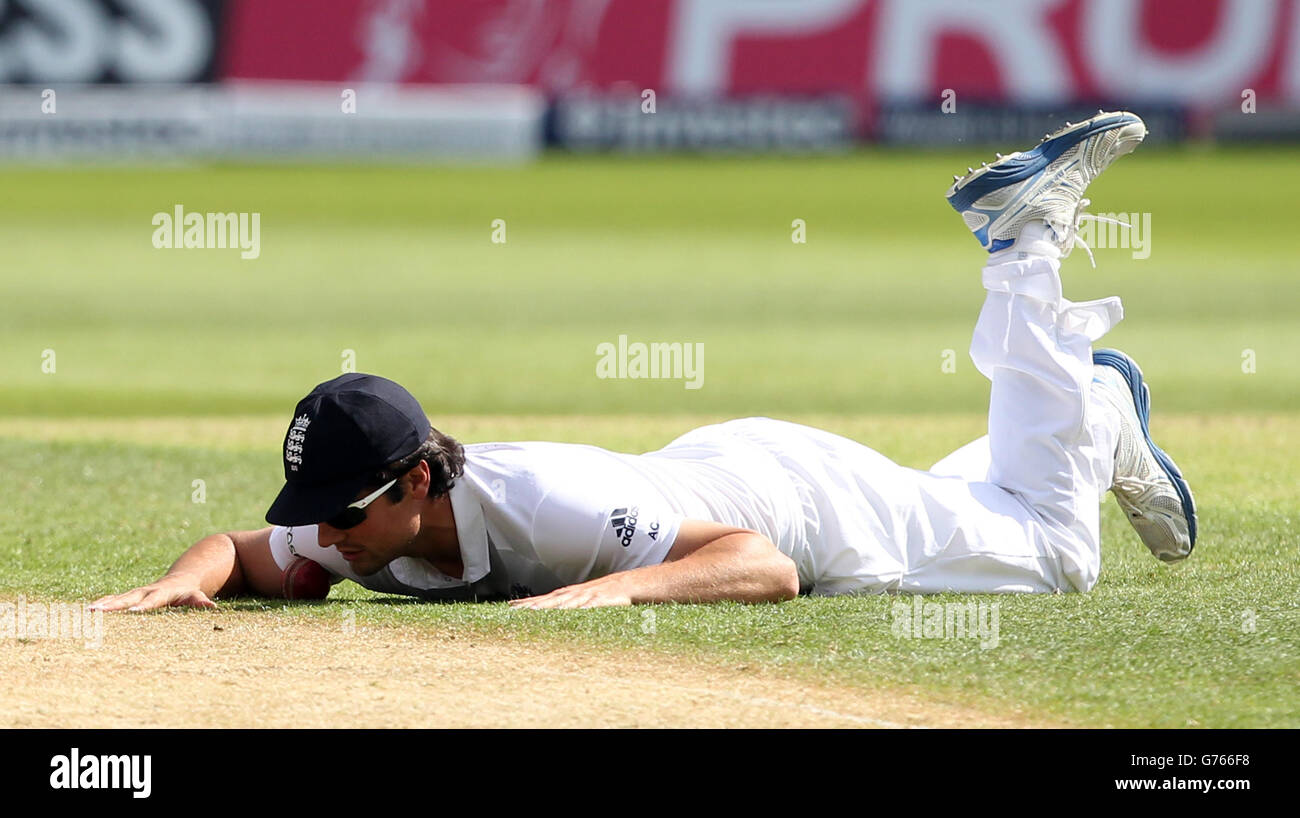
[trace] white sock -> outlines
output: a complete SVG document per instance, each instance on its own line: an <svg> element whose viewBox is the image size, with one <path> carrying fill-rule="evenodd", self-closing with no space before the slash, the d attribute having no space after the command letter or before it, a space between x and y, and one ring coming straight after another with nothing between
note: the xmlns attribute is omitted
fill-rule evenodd
<svg viewBox="0 0 1300 818"><path fill-rule="evenodd" d="M1024 225L1015 243L1010 247L989 255L989 264L997 264L1009 261L1023 260L1032 257L1044 257L1059 260L1062 256L1062 251L1057 241L1055 232L1044 220L1033 220Z"/></svg>

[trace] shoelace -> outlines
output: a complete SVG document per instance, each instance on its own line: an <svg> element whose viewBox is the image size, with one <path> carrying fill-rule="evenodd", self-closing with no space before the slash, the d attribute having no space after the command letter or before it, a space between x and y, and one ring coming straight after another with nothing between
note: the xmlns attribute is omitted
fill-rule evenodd
<svg viewBox="0 0 1300 818"><path fill-rule="evenodd" d="M1134 476L1115 476L1111 488L1112 492L1134 499L1139 498L1149 490L1154 489L1161 493L1167 491L1167 480L1141 478Z"/></svg>
<svg viewBox="0 0 1300 818"><path fill-rule="evenodd" d="M1082 221L1086 219L1095 222L1106 222L1132 229L1132 225L1127 222L1112 218L1083 212L1084 208L1092 202L1086 198L1081 198L1075 208L1069 223L1063 224L1058 228L1057 224L1052 225L1061 241L1065 246L1063 257L1067 256L1074 246L1082 246L1087 253L1092 267L1096 268L1094 255L1090 246L1077 232Z"/></svg>

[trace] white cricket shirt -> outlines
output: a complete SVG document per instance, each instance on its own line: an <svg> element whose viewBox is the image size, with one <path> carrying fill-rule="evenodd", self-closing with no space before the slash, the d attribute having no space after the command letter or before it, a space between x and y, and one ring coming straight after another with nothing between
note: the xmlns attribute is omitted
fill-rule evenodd
<svg viewBox="0 0 1300 818"><path fill-rule="evenodd" d="M660 450L637 455L612 452L594 446L543 442L466 444L465 472L449 492L466 576L448 578L424 559L398 558L372 576L357 576L335 548L318 546L315 526L274 527L271 538L272 554L283 569L295 554L317 561L337 578L348 578L372 590L437 599L480 599L533 595L615 572L663 562L684 519L708 520L758 531L797 562L802 586L813 585L815 564L808 547L809 514L816 517L811 498L754 432L776 434L793 425L757 417L694 429Z"/></svg>

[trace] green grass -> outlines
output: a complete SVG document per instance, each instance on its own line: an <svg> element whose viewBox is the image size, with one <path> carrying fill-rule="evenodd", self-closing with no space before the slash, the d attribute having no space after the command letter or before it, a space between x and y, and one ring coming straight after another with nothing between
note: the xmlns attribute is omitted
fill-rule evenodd
<svg viewBox="0 0 1300 818"><path fill-rule="evenodd" d="M989 389L964 354L981 297L978 248L940 197L948 179L985 152L949 154L874 151L833 158L701 160L550 157L525 168L340 168L0 169L0 487L8 511L0 517L0 594L85 599L151 579L203 532L256 526L279 481L277 424L258 421L229 444L177 432L177 425L248 414L282 417L311 386L338 373L342 350L355 349L358 366L405 382L440 426L473 440L543 437L640 450L660 445L702 418L765 414L808 420L865 441L908 465L925 466L978 432ZM361 618L699 655L858 685L909 685L954 701L1101 725L1300 726L1297 504L1300 466L1300 258L1283 217L1300 182L1300 151L1145 150L1122 161L1089 191L1096 210L1152 213L1151 258L1102 249L1094 272L1081 251L1066 262L1066 295L1077 301L1121 294L1128 317L1105 341L1136 356L1153 385L1158 433L1193 478L1204 522L1194 559L1172 568L1154 562L1108 503L1102 581L1090 595L999 597L1001 645L986 651L970 640L902 640L889 633L890 598L802 599L781 606L656 607L654 634L643 633L645 610L526 614L497 606L386 605L356 586L335 588L336 603L292 606L283 616L332 616L352 604ZM154 251L150 217L179 203L191 211L260 211L262 257L242 262L235 251ZM686 391L680 382L597 380L595 346L618 338L705 343L704 388ZM494 218L507 219L508 243L488 241ZM127 416L147 419L128 433L102 431ZM808 244L790 243L793 218L807 221ZM206 481L207 504L191 503L192 480ZM43 350L56 352L55 373L41 372ZM957 372L941 372L944 350L955 351ZM1244 351L1254 351L1255 372L1243 372ZM180 440L159 446L151 427Z"/></svg>
<svg viewBox="0 0 1300 818"><path fill-rule="evenodd" d="M521 169L220 168L70 171L0 170L0 244L5 250L0 330L0 414L44 415L283 412L315 383L338 373L343 349L354 349L358 366L406 383L432 413L709 413L982 411L988 388L964 353L982 294L977 273L982 254L940 196L952 170L984 155L978 150L954 156L873 151L839 158L688 160L551 159ZM1140 261L1123 249L1100 250L1094 272L1081 251L1067 261L1067 296L1079 300L1121 294L1129 317L1106 339L1135 355L1156 380L1162 410L1293 410L1300 392L1300 262L1291 232L1277 223L1300 179L1300 152L1218 153L1150 151L1123 160L1089 191L1099 212L1143 211L1152 213L1152 256ZM615 381L595 379L596 346L623 333L635 340L705 343L704 389L686 391L680 381ZM242 262L236 251L155 250L150 217L179 203L189 210L261 212L261 258ZM507 219L507 244L490 243L490 223ZM808 244L792 244L790 223L807 221ZM45 349L56 353L56 374L40 371ZM956 354L957 372L940 372L945 349ZM1242 373L1244 350L1254 350L1255 374Z"/></svg>

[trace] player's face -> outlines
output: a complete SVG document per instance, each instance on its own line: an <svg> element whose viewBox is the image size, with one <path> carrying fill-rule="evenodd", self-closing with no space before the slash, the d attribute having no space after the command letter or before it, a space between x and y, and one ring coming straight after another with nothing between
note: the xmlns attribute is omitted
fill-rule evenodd
<svg viewBox="0 0 1300 818"><path fill-rule="evenodd" d="M408 475L402 502L394 504L387 496L382 496L367 506L365 519L356 526L346 529L337 529L324 522L318 524L318 543L323 547L334 546L358 575L365 576L374 574L397 557L410 555L413 542L420 529L419 501L412 490L412 480Z"/></svg>

